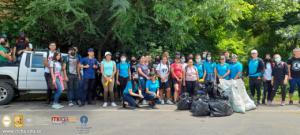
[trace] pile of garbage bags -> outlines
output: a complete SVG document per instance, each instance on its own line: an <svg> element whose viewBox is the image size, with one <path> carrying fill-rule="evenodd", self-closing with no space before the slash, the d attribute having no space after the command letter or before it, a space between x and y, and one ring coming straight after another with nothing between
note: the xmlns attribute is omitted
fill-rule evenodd
<svg viewBox="0 0 300 135"><path fill-rule="evenodd" d="M186 93L181 96L179 101L177 105L177 110L190 110L193 116L203 116L220 117L229 116L233 114L233 112L244 113L249 110L255 109L257 107L254 103L250 98L247 93L245 88L244 83L241 79L237 80L220 80L219 84L212 83L204 85L200 84L201 86L201 91L195 97L191 97Z"/></svg>

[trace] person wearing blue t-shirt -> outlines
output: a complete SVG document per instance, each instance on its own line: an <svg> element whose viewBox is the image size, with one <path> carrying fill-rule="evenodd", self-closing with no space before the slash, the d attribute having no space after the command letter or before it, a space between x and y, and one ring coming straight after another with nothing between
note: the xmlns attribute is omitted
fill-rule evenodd
<svg viewBox="0 0 300 135"><path fill-rule="evenodd" d="M146 86L146 92L144 94L144 99L148 101L149 102L149 106L154 109L156 109L156 103L160 97L159 94L159 84L158 80L157 80L154 72L151 72L149 75L150 79L148 81L147 79Z"/></svg>
<svg viewBox="0 0 300 135"><path fill-rule="evenodd" d="M232 61L231 59L232 64L230 66L230 79L235 79L233 80L240 79L242 78L243 65L239 62L238 61L238 56L234 54L232 56Z"/></svg>
<svg viewBox="0 0 300 135"><path fill-rule="evenodd" d="M204 63L204 73L203 77L204 76L203 78L205 79L205 82L215 82L216 78L216 68L215 70L216 65L212 60L211 54L207 54L206 61Z"/></svg>
<svg viewBox="0 0 300 135"><path fill-rule="evenodd" d="M265 69L264 63L262 59L258 57L258 53L257 50L252 50L251 53L251 58L248 62L248 67L247 74L249 78L249 85L252 97L254 98L255 96L255 92L257 92L257 105L260 105L261 89L262 82L262 78L264 73L264 69Z"/></svg>
<svg viewBox="0 0 300 135"><path fill-rule="evenodd" d="M102 106L103 107L107 107L108 105L108 96L110 96L111 101L111 105L112 107L116 107L117 105L114 101L114 89L115 75L117 71L116 66L116 62L112 60L112 54L109 52L105 52L105 58L101 63L101 68L102 78L101 80L103 85L104 91L104 102Z"/></svg>
<svg viewBox="0 0 300 135"><path fill-rule="evenodd" d="M220 62L221 63L217 64L216 69L218 78L221 79L229 80L230 69L229 68L229 64L225 63L225 56L221 56L220 58Z"/></svg>
<svg viewBox="0 0 300 135"><path fill-rule="evenodd" d="M81 102L79 106L84 106L87 98L88 101L88 104L92 104L92 94L94 93L93 90L94 90L95 76L96 69L98 68L98 63L94 56L94 50L95 49L91 48L89 49L88 50L88 56L84 58L81 59L80 63L80 67L83 68L83 76L84 88L80 95L81 95Z"/></svg>
<svg viewBox="0 0 300 135"><path fill-rule="evenodd" d="M198 79L203 79L204 71L204 65L201 59L201 57L198 53L195 58L195 62L197 62L193 65L197 68L198 72Z"/></svg>
<svg viewBox="0 0 300 135"><path fill-rule="evenodd" d="M117 90L116 97L120 97L119 98L123 97L123 90L124 90L129 79L131 75L130 65L127 61L126 62L127 58L125 54L122 54L120 59L120 63L117 64L117 68L116 81L117 85L119 86Z"/></svg>
<svg viewBox="0 0 300 135"><path fill-rule="evenodd" d="M125 88L123 92L123 106L125 109L128 104L132 109L133 107L133 109L137 107L139 108L138 103L137 105L136 100L137 98L142 99L144 98L141 91L138 86L138 78L132 77L132 80L128 80Z"/></svg>

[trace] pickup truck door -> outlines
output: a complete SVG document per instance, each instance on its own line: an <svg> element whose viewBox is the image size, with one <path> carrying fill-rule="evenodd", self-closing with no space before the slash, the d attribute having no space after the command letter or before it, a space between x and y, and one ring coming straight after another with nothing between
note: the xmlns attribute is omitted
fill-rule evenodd
<svg viewBox="0 0 300 135"><path fill-rule="evenodd" d="M30 90L46 90L47 88L46 82L44 76L44 66L43 62L44 58L44 53L31 53L30 64L30 66L27 70L27 88Z"/></svg>

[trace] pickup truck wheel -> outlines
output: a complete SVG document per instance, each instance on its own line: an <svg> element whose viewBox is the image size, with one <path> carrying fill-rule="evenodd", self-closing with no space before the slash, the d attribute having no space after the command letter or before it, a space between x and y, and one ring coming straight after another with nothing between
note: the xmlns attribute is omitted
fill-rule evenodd
<svg viewBox="0 0 300 135"><path fill-rule="evenodd" d="M11 102L14 96L14 91L13 87L9 84L5 82L0 82L0 105L5 105Z"/></svg>

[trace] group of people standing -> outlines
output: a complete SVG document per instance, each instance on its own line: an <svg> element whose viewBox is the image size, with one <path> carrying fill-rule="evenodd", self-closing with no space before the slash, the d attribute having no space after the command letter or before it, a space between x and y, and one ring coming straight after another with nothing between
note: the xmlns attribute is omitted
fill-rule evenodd
<svg viewBox="0 0 300 135"><path fill-rule="evenodd" d="M150 55L144 56L140 56L138 61L133 55L130 60L125 54L119 54L114 58L110 52L105 52L103 59L96 59L94 49L92 48L88 49L86 57L82 57L78 52L78 47L72 47L69 48L67 57L62 57L62 55L57 49L56 43L53 42L49 44L49 51L44 55L45 75L45 79L47 83L47 103L50 104L53 98L53 102L52 107L56 109L64 107L60 103L59 99L63 90L68 89L67 93L69 102L68 106L91 104L95 104L94 99L97 94L96 91L97 81L102 82L104 102L101 106L106 107L110 105L114 107L117 106L115 100L121 100L124 107L130 106L134 108L139 107L139 104L148 104L155 109L157 103L164 104L173 104L179 101L181 93L188 93L191 97L197 94L197 86L202 83L208 86L219 82L219 78L227 80L234 79L243 79L243 66L238 60L238 56L227 51L223 53L218 57L218 61L214 61L210 52L205 51L197 55L189 54L187 58L179 52L176 52L174 59L171 59L168 52L164 52L162 56L156 56L153 61ZM249 86L252 97L256 95L257 104L267 104L271 105L278 89L281 88L282 101L280 105L285 105L286 89L288 83L290 83L289 96L289 104L293 104L293 94L296 87L300 88L300 48L293 49L293 56L286 62L282 61L280 54L275 54L272 59L271 54L267 54L264 59L259 58L257 50L252 50L250 59L247 64L246 76L249 78ZM21 54L25 51L30 51L29 42L22 33L18 39L18 45L15 49L18 55L13 56L10 51L14 49L5 48L7 43L5 38L0 38L0 62L17 61L21 59ZM263 95L261 101L261 88L263 86ZM53 97L53 90L55 92Z"/></svg>
<svg viewBox="0 0 300 135"><path fill-rule="evenodd" d="M266 104L271 105L277 92L280 87L281 89L281 105L284 106L285 104L286 93L286 89L289 82L289 104L293 104L293 94L295 90L296 86L298 86L298 93L300 98L300 80L299 82L300 76L300 48L294 48L292 57L287 60L287 62L284 62L279 54L274 54L273 59L270 54L266 54L264 60L258 57L258 53L257 50L251 50L251 58L248 62L248 67L247 74L249 78L249 86L253 98L257 92L257 104ZM261 86L263 86L263 95L260 103L261 95Z"/></svg>

